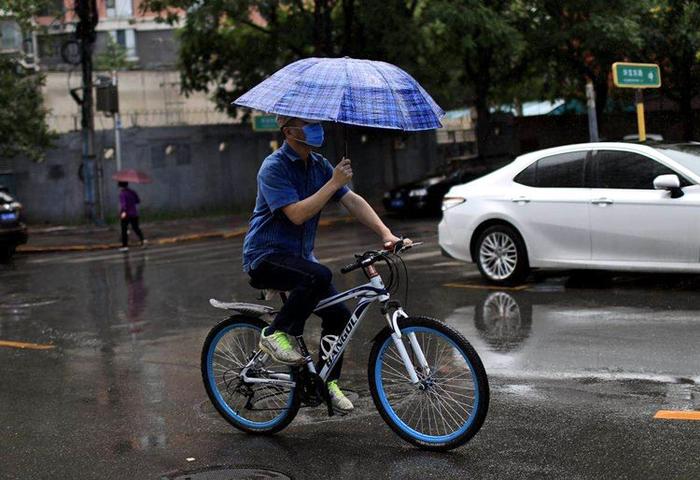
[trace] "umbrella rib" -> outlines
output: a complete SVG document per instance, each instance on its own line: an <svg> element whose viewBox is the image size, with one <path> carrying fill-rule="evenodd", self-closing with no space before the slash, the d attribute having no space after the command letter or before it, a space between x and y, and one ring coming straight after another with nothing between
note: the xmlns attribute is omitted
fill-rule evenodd
<svg viewBox="0 0 700 480"><path fill-rule="evenodd" d="M308 65L303 66L307 67L297 72L297 80L294 81L293 86L296 87L297 83L302 79L301 73L309 69L318 64L318 62ZM275 113L274 111L281 100L288 94L291 89L288 89L283 95L278 98L272 106L270 112ZM281 114L287 116L294 116L287 114Z"/></svg>
<svg viewBox="0 0 700 480"><path fill-rule="evenodd" d="M395 105L399 106L399 104L393 90L390 85L387 79L374 62L368 62L379 74L385 82L391 93ZM401 116L401 124L398 128L401 130L405 130L406 119L404 118L402 109L400 110Z"/></svg>

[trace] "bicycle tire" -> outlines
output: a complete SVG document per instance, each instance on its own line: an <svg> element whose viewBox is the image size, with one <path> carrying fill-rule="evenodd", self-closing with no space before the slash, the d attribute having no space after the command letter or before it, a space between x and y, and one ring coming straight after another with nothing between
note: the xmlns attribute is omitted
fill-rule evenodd
<svg viewBox="0 0 700 480"><path fill-rule="evenodd" d="M201 368L202 378L208 397L220 415L233 426L245 432L255 434L272 434L280 431L290 424L297 414L300 407L299 387L294 387L291 391L287 403L281 414L268 421L262 422L255 422L238 415L224 399L216 384L216 377L213 365L213 359L216 346L226 333L236 328L251 328L259 332L268 325L264 321L253 317L242 315L234 315L222 321L211 329L204 343L201 356ZM291 367L289 370L295 380L294 371Z"/></svg>
<svg viewBox="0 0 700 480"><path fill-rule="evenodd" d="M393 345L392 330L387 327L377 335L369 358L368 373L370 390L375 406L383 419L396 434L406 441L422 449L436 451L447 451L458 447L469 441L481 428L487 415L489 403L489 388L487 375L478 354L461 334L449 326L435 319L427 317L410 317L398 321L403 338L410 332L426 334L435 333L441 339L457 349L468 366L471 379L474 385L474 404L472 412L458 430L450 434L439 435L426 435L414 429L395 412L385 392L382 367L389 346Z"/></svg>

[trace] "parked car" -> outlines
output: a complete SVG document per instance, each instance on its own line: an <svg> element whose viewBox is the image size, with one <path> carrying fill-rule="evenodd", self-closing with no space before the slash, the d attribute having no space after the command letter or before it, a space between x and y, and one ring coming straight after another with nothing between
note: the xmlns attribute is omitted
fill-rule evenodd
<svg viewBox="0 0 700 480"><path fill-rule="evenodd" d="M443 218L439 225L439 243L446 254L460 260L475 262L484 278L494 284L515 284L523 281L531 269L590 269L622 271L700 272L700 143L647 145L611 142L572 145L543 150L522 155L508 165L478 180L451 188L443 201Z"/></svg>
<svg viewBox="0 0 700 480"><path fill-rule="evenodd" d="M0 261L7 261L14 253L17 246L27 242L27 230L26 226L22 220L22 205L12 197L6 189L0 187Z"/></svg>
<svg viewBox="0 0 700 480"><path fill-rule="evenodd" d="M383 204L386 211L406 215L440 215L443 197L452 186L470 181L491 171L488 167L471 160L463 160L461 165L450 168L444 168L429 174L419 180L399 186L385 193L383 197Z"/></svg>

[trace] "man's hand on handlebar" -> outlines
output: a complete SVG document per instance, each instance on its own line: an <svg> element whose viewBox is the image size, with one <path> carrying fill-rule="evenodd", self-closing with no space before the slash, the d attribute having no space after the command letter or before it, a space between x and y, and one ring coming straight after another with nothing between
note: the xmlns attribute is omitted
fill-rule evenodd
<svg viewBox="0 0 700 480"><path fill-rule="evenodd" d="M384 245L383 243L384 250L396 253L399 250L406 248L410 248L414 242L409 238L402 238L397 237L392 234L390 237L384 238Z"/></svg>

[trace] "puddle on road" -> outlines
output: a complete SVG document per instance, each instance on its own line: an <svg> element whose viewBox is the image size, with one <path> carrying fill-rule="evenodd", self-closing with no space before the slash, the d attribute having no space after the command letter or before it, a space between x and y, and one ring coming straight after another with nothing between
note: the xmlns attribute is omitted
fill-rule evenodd
<svg viewBox="0 0 700 480"><path fill-rule="evenodd" d="M210 468L168 474L162 477L161 480L265 480L269 479L280 480L290 480L292 478L280 472L268 469L255 467L214 467Z"/></svg>
<svg viewBox="0 0 700 480"><path fill-rule="evenodd" d="M0 309L7 309L11 310L20 309L24 309L54 304L60 300L59 298L51 298L28 295L10 294L5 296L0 303Z"/></svg>

